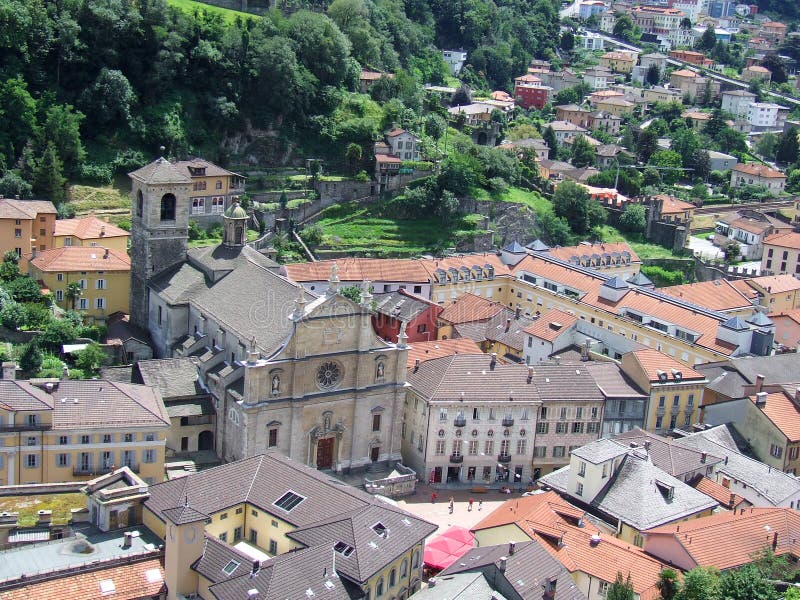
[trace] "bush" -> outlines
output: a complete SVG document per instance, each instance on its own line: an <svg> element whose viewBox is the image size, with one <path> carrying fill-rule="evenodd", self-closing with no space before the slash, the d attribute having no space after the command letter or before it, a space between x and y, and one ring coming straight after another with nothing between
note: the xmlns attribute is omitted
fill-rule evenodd
<svg viewBox="0 0 800 600"><path fill-rule="evenodd" d="M641 266L641 272L651 280L656 287L662 287L678 285L685 283L684 274L680 271L673 271L665 269L659 266Z"/></svg>
<svg viewBox="0 0 800 600"><path fill-rule="evenodd" d="M305 228L299 232L299 235L305 244L310 247L317 247L323 242L323 232L322 227L318 224L316 224Z"/></svg>
<svg viewBox="0 0 800 600"><path fill-rule="evenodd" d="M74 206L68 202L64 202L58 205L58 219L69 219L74 218L76 214L76 210Z"/></svg>
<svg viewBox="0 0 800 600"><path fill-rule="evenodd" d="M190 220L188 230L188 239L191 241L205 239L206 237L206 231L200 228L196 220Z"/></svg>
<svg viewBox="0 0 800 600"><path fill-rule="evenodd" d="M64 363L56 356L50 353L44 353L42 363L39 372L37 373L37 377L44 378L60 378L63 371Z"/></svg>
<svg viewBox="0 0 800 600"><path fill-rule="evenodd" d="M26 303L24 307L26 315L25 320L25 325L28 329L39 330L46 328L53 319L51 312L47 307L40 303Z"/></svg>
<svg viewBox="0 0 800 600"><path fill-rule="evenodd" d="M16 330L22 327L26 321L27 313L23 305L12 301L6 303L0 312L0 322L5 327L9 329Z"/></svg>
<svg viewBox="0 0 800 600"><path fill-rule="evenodd" d="M99 344L93 342L85 347L84 349L77 352L75 363L78 368L85 372L92 372L97 370L109 362L109 358L107 354Z"/></svg>
<svg viewBox="0 0 800 600"><path fill-rule="evenodd" d="M369 177L365 170L361 170L354 176L354 180L358 182L367 182L369 179Z"/></svg>
<svg viewBox="0 0 800 600"><path fill-rule="evenodd" d="M43 357L36 340L34 340L24 346L19 358L20 369L29 374L37 373L42 364Z"/></svg>
<svg viewBox="0 0 800 600"><path fill-rule="evenodd" d="M60 351L62 345L72 341L77 337L78 331L71 320L59 319L54 319L46 327L39 336L39 341L43 347L56 351Z"/></svg>
<svg viewBox="0 0 800 600"><path fill-rule="evenodd" d="M508 184L504 178L500 177L491 177L487 183L489 190L497 194L501 194L508 190Z"/></svg>
<svg viewBox="0 0 800 600"><path fill-rule="evenodd" d="M113 171L110 165L92 164L82 164L80 174L82 180L99 185L109 185L113 179Z"/></svg>
<svg viewBox="0 0 800 600"><path fill-rule="evenodd" d="M131 231L131 227L132 225L130 219L123 219L123 220L118 221L117 226L124 230L129 232Z"/></svg>

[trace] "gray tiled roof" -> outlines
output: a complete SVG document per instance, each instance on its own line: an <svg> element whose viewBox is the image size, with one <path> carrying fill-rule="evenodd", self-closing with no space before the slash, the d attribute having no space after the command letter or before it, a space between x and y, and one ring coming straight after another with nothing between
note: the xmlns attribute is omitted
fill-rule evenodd
<svg viewBox="0 0 800 600"><path fill-rule="evenodd" d="M445 575L440 574L433 578L434 585L430 585L411 596L412 600L506 600L505 596L493 590L486 577L482 572L474 573L470 572Z"/></svg>
<svg viewBox="0 0 800 600"><path fill-rule="evenodd" d="M16 411L35 411L53 409L53 398L43 390L25 381L11 380L0 380L0 406L5 405Z"/></svg>
<svg viewBox="0 0 800 600"><path fill-rule="evenodd" d="M394 292L375 294L374 299L377 312L394 318L403 321L407 322L415 318L430 308L431 304L422 299L404 294L399 291Z"/></svg>
<svg viewBox="0 0 800 600"><path fill-rule="evenodd" d="M195 361L191 358L165 358L140 361L135 365L133 377L139 382L157 388L164 399L192 396L207 393L202 384Z"/></svg>
<svg viewBox="0 0 800 600"><path fill-rule="evenodd" d="M572 455L592 464L599 464L614 458L627 454L629 449L627 445L608 438L604 438L592 442L572 451Z"/></svg>
<svg viewBox="0 0 800 600"><path fill-rule="evenodd" d="M479 343L487 340L499 342L518 351L522 350L525 336L523 330L535 321L523 315L516 317L515 311L504 307L486 322L475 321L457 324L454 328L460 337L471 339ZM505 324L509 321L507 331Z"/></svg>
<svg viewBox="0 0 800 600"><path fill-rule="evenodd" d="M186 417L193 416L202 416L200 415L211 416L216 414L210 398L205 397L203 398L188 399L173 401L169 401L165 402L167 412L170 418Z"/></svg>
<svg viewBox="0 0 800 600"><path fill-rule="evenodd" d="M678 478L685 474L709 467L723 461L719 455L706 454L704 459L702 451L677 444L674 440L645 431L637 427L629 432L621 433L613 438L623 444L634 442L643 449L647 442L650 447L646 450L652 462L660 469Z"/></svg>
<svg viewBox="0 0 800 600"><path fill-rule="evenodd" d="M193 569L211 582L215 583L251 574L254 559L222 541L212 535L205 534L203 555L192 565ZM232 561L239 563L235 570L229 574L222 570Z"/></svg>
<svg viewBox="0 0 800 600"><path fill-rule="evenodd" d="M171 522L177 525L179 525L201 521L206 521L210 516L196 510L190 506L185 505L183 506L167 509L163 511L163 515Z"/></svg>
<svg viewBox="0 0 800 600"><path fill-rule="evenodd" d="M550 362L537 365L534 368L533 382L538 390L542 400L550 400L569 401L573 400L592 401L603 401L603 396L592 375L585 367L586 363L580 362L561 362L557 364Z"/></svg>
<svg viewBox="0 0 800 600"><path fill-rule="evenodd" d="M612 362L589 361L589 362L582 363L594 379L604 396L612 398L627 398L646 399L648 396L637 388L635 384L625 375L617 364Z"/></svg>
<svg viewBox="0 0 800 600"><path fill-rule="evenodd" d="M697 365L694 369L705 375L709 380L708 388L722 395L732 398L741 398L746 396L744 388L747 384L755 383L757 374L764 375L766 383L777 384L790 382L796 377L798 360L796 354L784 354L762 357L741 357L719 362Z"/></svg>
<svg viewBox="0 0 800 600"><path fill-rule="evenodd" d="M513 555L509 553L509 544L479 547L472 549L440 574L438 578L451 574L482 571L490 582L502 577L523 598L541 598L544 583L556 580L554 600L583 600L587 597L577 588L569 572L555 557L537 541L516 543ZM501 557L507 557L505 574L499 568Z"/></svg>
<svg viewBox="0 0 800 600"><path fill-rule="evenodd" d="M129 173L129 176L142 182L150 184L179 183L187 184L191 183L191 179L182 173L165 158L161 157L135 171Z"/></svg>

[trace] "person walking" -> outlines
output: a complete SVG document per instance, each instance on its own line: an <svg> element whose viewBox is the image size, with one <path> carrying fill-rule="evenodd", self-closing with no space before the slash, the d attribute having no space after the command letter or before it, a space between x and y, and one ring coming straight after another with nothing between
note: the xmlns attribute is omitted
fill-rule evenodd
<svg viewBox="0 0 800 600"><path fill-rule="evenodd" d="M473 498L469 498L468 505L468 511L472 511L474 501Z"/></svg>
<svg viewBox="0 0 800 600"><path fill-rule="evenodd" d="M454 511L454 498L452 497L450 497L449 504L449 511L451 515Z"/></svg>
<svg viewBox="0 0 800 600"><path fill-rule="evenodd" d="M434 491L431 495L431 503L435 503L437 498L437 493L435 492Z"/></svg>
<svg viewBox="0 0 800 600"><path fill-rule="evenodd" d="M482 499L480 499L478 505L478 511L481 511L482 507Z"/></svg>

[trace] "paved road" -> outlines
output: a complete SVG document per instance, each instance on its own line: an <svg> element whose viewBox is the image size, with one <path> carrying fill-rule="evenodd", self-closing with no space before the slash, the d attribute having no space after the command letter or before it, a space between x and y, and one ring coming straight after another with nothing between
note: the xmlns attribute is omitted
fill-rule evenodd
<svg viewBox="0 0 800 600"><path fill-rule="evenodd" d="M713 245L709 240L694 236L690 236L688 242L688 247L695 253L699 252L702 255L709 258L723 258L723 253L721 249Z"/></svg>

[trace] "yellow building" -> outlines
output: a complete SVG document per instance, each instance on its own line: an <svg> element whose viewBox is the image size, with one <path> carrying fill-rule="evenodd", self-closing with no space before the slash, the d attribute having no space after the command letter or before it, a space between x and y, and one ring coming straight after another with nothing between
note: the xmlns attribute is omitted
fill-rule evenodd
<svg viewBox="0 0 800 600"><path fill-rule="evenodd" d="M758 303L767 308L769 313L784 312L800 308L800 280L788 274L765 276L744 280L758 295Z"/></svg>
<svg viewBox="0 0 800 600"><path fill-rule="evenodd" d="M229 171L204 159L195 158L190 160L174 162L173 166L182 174L188 176L191 180L192 189L191 194L190 217L202 223L206 222L210 218L221 219L222 214L233 202L238 200L245 190L245 177L236 173Z"/></svg>
<svg viewBox="0 0 800 600"><path fill-rule="evenodd" d="M601 56L599 65L617 73L621 73L626 74L631 73L637 61L638 54L630 52L611 51Z"/></svg>
<svg viewBox="0 0 800 600"><path fill-rule="evenodd" d="M0 198L0 254L10 251L15 251L20 258L20 267L23 272L27 269L27 259L34 250L44 250L52 248L52 239L53 226L57 216L57 211L54 205L48 201L24 200L16 200L5 198Z"/></svg>
<svg viewBox="0 0 800 600"><path fill-rule="evenodd" d="M143 524L166 541L165 572L170 599L197 593L204 598L246 597L250 589L262 594L279 584L290 598L311 597L306 590L323 597L344 584L361 589L366 598L407 598L421 587L423 542L437 527L359 490L343 485L320 472L275 453L260 455L152 486L143 513Z"/></svg>
<svg viewBox="0 0 800 600"><path fill-rule="evenodd" d="M643 349L627 353L622 356L621 367L623 372L641 389L650 395L646 412L644 429L660 433L678 428L687 429L698 420L699 413L698 409L707 380L705 376L670 357L653 349Z"/></svg>
<svg viewBox="0 0 800 600"><path fill-rule="evenodd" d="M150 483L162 480L164 475L164 453L166 433L170 423L159 393L151 387L100 380L43 381L35 383L3 378L0 385L0 485L64 482L86 480L124 464Z"/></svg>
<svg viewBox="0 0 800 600"><path fill-rule="evenodd" d="M53 241L53 248L81 246L86 247L103 247L127 253L129 232L94 216L94 215L81 218L56 220L54 224Z"/></svg>
<svg viewBox="0 0 800 600"><path fill-rule="evenodd" d="M118 312L129 313L130 279L130 259L126 252L101 247L73 246L52 249L37 253L30 261L29 270L31 277L52 293L56 302L61 308L79 310L86 318L96 321L104 321L108 315ZM73 300L68 293L68 285L74 282L79 282L82 292L79 298Z"/></svg>

